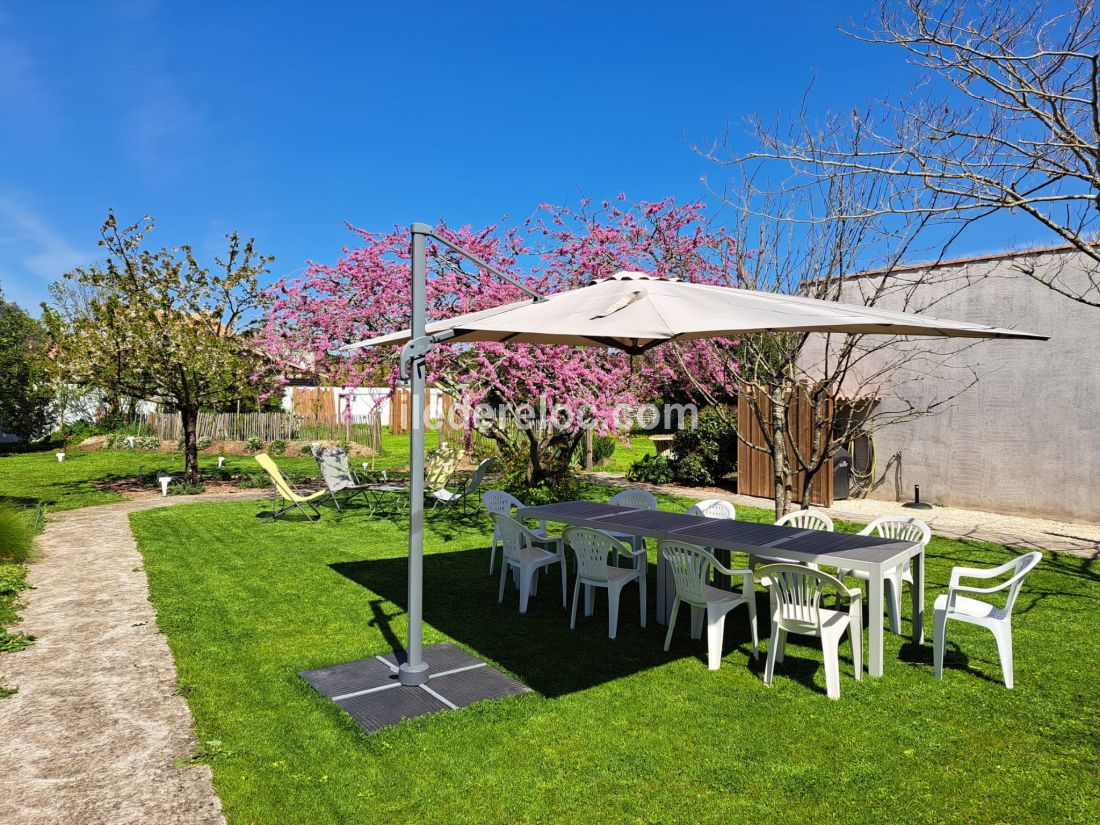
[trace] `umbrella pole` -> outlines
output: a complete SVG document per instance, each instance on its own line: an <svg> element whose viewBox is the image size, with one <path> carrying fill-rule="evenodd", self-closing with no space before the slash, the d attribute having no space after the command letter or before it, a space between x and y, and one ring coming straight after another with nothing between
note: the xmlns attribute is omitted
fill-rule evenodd
<svg viewBox="0 0 1100 825"><path fill-rule="evenodd" d="M422 629L423 579L424 467L425 462L424 401L426 392L425 355L432 345L454 337L454 329L439 330L428 337L426 330L427 239L431 237L531 296L535 302L546 300L535 291L474 255L435 233L430 225L415 222L411 227L411 321L410 338L401 355L402 377L409 379L411 411L408 588L408 641L405 662L399 666L399 684L411 686L423 684L429 680L429 667L423 660Z"/></svg>
<svg viewBox="0 0 1100 825"><path fill-rule="evenodd" d="M408 584L408 641L405 662L400 665L398 676L400 684L410 686L424 684L429 679L429 667L423 660L422 628L423 570L423 542L425 437L423 415L426 378L424 367L424 355L420 353L412 358L409 372L411 403L410 474ZM425 224L414 223L411 228L411 339L424 339L426 322L426 240L433 230Z"/></svg>

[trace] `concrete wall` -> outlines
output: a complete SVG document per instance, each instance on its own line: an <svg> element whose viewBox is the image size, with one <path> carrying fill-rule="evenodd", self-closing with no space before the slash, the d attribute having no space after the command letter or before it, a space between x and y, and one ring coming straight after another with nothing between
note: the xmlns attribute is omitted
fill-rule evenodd
<svg viewBox="0 0 1100 825"><path fill-rule="evenodd" d="M941 412L883 429L876 434L878 485L869 495L878 498L910 500L915 482L921 485L922 498L934 503L1087 522L1100 522L1100 308L1089 307L1059 295L1021 273L1020 265L1034 265L1071 283L1082 281L1078 252L1047 252L1025 257L1009 257L895 275L900 279L922 279L910 297L927 306L927 315L1003 326L1049 335L1051 341L988 341L954 354L937 366L932 380L895 379L881 404L895 410L908 401L920 405L934 394L965 385L970 367L980 376L977 384L949 402ZM901 310L905 289L877 305ZM848 289L868 289L868 283L855 278Z"/></svg>

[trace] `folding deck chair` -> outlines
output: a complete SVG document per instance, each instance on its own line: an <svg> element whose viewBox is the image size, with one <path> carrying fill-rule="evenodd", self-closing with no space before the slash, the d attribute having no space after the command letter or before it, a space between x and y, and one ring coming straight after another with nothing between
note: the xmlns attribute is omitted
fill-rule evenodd
<svg viewBox="0 0 1100 825"><path fill-rule="evenodd" d="M317 521L322 517L313 502L327 494L327 490L297 492L287 481L270 456L265 453L261 453L254 457L269 476L274 484L277 495L288 503L285 507L276 510L265 522L273 521L281 515L296 507L305 515L308 521L313 522ZM307 506L314 512L312 517L306 507Z"/></svg>

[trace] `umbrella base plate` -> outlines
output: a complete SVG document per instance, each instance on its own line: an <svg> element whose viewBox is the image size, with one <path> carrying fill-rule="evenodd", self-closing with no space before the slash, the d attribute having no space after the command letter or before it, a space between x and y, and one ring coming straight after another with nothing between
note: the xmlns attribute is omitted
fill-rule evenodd
<svg viewBox="0 0 1100 825"><path fill-rule="evenodd" d="M529 688L452 644L442 643L426 647L423 652L424 662L429 666L428 679L422 685L403 686L398 679L399 666L405 662L403 653L368 658L302 672L298 674L316 690L342 708L369 734L408 719L442 711L459 709L479 701L529 693Z"/></svg>

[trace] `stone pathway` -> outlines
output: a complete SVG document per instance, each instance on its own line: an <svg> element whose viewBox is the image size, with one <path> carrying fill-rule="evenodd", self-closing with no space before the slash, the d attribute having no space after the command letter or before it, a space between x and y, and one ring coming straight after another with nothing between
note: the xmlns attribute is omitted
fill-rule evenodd
<svg viewBox="0 0 1100 825"><path fill-rule="evenodd" d="M1100 559L1100 524L1067 523L1032 517L1003 515L961 508L937 506L931 510L908 510L899 503L875 499L852 499L834 503L833 508L819 508L834 518L865 523L881 515L912 515L926 522L937 534L954 538L965 538L996 543L1029 551L1036 549L1066 553L1092 559ZM669 485L652 485L629 482L622 473L593 472L588 475L593 481L621 486L629 486L696 499L717 498L728 500L735 504L770 509L774 506L771 500L734 494L719 488L692 488Z"/></svg>
<svg viewBox="0 0 1100 825"><path fill-rule="evenodd" d="M36 635L37 643L22 652L0 656L0 670L19 693L0 701L0 823L7 825L124 825L186 825L224 822L208 766L175 767L176 760L189 758L197 745L186 700L176 693L176 670L166 639L157 629L141 560L127 520L130 512L169 505L257 496L239 493L125 502L54 514L39 539L39 560L28 568L33 589L24 594L27 604L19 630Z"/></svg>

